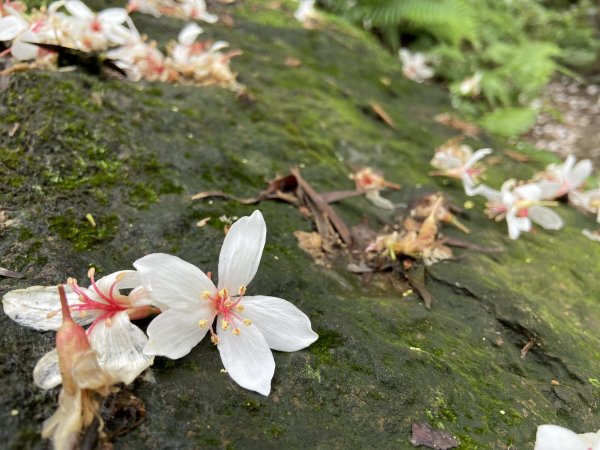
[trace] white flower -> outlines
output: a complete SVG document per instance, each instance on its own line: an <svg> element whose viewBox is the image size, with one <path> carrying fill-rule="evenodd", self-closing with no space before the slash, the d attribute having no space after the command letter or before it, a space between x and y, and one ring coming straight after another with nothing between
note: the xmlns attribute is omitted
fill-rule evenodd
<svg viewBox="0 0 600 450"><path fill-rule="evenodd" d="M593 165L590 159L581 160L575 165L576 159L574 155L568 155L564 163L559 165L553 163L547 167L545 172L538 174L536 178L547 180L554 183L559 183L559 190L552 195L554 196L545 198L558 198L570 193L581 187L585 181L591 174L593 170Z"/></svg>
<svg viewBox="0 0 600 450"><path fill-rule="evenodd" d="M181 6L184 16L189 18L202 20L208 23L216 23L218 20L218 16L208 13L206 4L204 0L184 0Z"/></svg>
<svg viewBox="0 0 600 450"><path fill-rule="evenodd" d="M476 184L476 180L482 173L482 169L476 167L476 163L486 156L492 153L492 150L488 148L478 150L474 154L470 146L466 145L450 145L443 146L437 150L430 164L439 171L430 172L430 175L440 175L460 179L462 182L466 195L473 196L479 193Z"/></svg>
<svg viewBox="0 0 600 450"><path fill-rule="evenodd" d="M482 77L482 73L477 71L474 75L463 80L460 84L458 89L459 93L463 96L470 97L474 97L479 95L481 87L480 85Z"/></svg>
<svg viewBox="0 0 600 450"><path fill-rule="evenodd" d="M597 223L600 223L600 188L582 192L576 190L569 192L569 199L572 204L577 207L585 211L590 212L596 214L596 219Z"/></svg>
<svg viewBox="0 0 600 450"><path fill-rule="evenodd" d="M381 196L380 191L387 187L394 189L400 189L399 185L387 181L381 174L376 172L368 166L351 175L351 178L355 181L356 189L367 191L365 197L374 205L383 209L394 209L395 207L391 201Z"/></svg>
<svg viewBox="0 0 600 450"><path fill-rule="evenodd" d="M428 66L429 60L425 54L420 52L411 53L406 47L399 50L399 54L402 64L403 73L405 77L421 84L426 79L433 77L434 73L433 69Z"/></svg>
<svg viewBox="0 0 600 450"><path fill-rule="evenodd" d="M592 433L578 434L566 428L555 425L546 424L537 427L536 441L534 450L600 450L600 431L596 433Z"/></svg>
<svg viewBox="0 0 600 450"><path fill-rule="evenodd" d="M115 272L94 282L94 270L90 269L89 274L92 285L87 289L79 287L75 279L69 279L67 298L70 310L76 312L74 320L81 324L91 324L87 330L87 334L93 349L97 352L100 366L112 375L115 380L129 384L144 370L152 364L153 358L145 355L142 351L147 342L147 336L137 327L129 321L142 318L156 311L150 304L150 299L140 285L138 274L134 271ZM35 286L25 289L10 291L3 296L4 312L12 319L21 325L44 331L58 329L62 320L59 305L59 297L56 287ZM39 387L49 389L61 383L57 352L53 350L42 357L34 370L34 380ZM121 294L119 289L132 289L128 295Z"/></svg>
<svg viewBox="0 0 600 450"><path fill-rule="evenodd" d="M314 27L319 19L319 15L315 8L315 0L300 0L299 5L297 9L294 14L295 19L302 23L305 27L310 28Z"/></svg>
<svg viewBox="0 0 600 450"><path fill-rule="evenodd" d="M556 185L549 183L532 183L516 186L516 181L511 179L503 183L500 192L483 185L478 186L478 194L487 198L486 211L487 215L497 221L506 218L510 239L517 239L521 232L531 231L532 221L549 230L557 230L563 227L564 223L558 214L543 205L553 205L553 202L542 201L541 198L546 198L544 194L556 189Z"/></svg>
<svg viewBox="0 0 600 450"><path fill-rule="evenodd" d="M147 330L149 341L144 351L152 355L162 355L174 359L183 357L210 332L212 341L218 347L224 367L232 378L243 387L268 396L275 365L270 348L282 351L296 351L308 346L318 338L317 334L312 331L308 317L288 301L276 297L260 296L245 296L246 287L252 280L258 268L266 238L266 225L260 212L256 211L249 217L243 217L233 224L225 238L219 257L219 279L217 288L206 274L196 267L174 256L163 254L150 254L136 261L134 265L141 275L143 286L151 292L152 299L164 310L150 324ZM212 328L215 318L217 330L216 334Z"/></svg>
<svg viewBox="0 0 600 450"><path fill-rule="evenodd" d="M0 41L12 41L11 47L5 52L11 54L17 61L28 61L36 58L40 52L40 48L27 42L40 42L44 40L43 35L47 28L45 19L41 18L30 23L26 20L16 11L11 8L7 8L11 11L11 15L0 18Z"/></svg>

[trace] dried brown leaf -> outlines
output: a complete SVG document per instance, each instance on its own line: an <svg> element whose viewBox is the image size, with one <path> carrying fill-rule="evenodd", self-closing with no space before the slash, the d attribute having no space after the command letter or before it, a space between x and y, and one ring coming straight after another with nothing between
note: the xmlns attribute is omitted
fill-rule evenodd
<svg viewBox="0 0 600 450"><path fill-rule="evenodd" d="M24 273L14 271L0 267L0 276L3 276L11 278L20 278L24 277Z"/></svg>
<svg viewBox="0 0 600 450"><path fill-rule="evenodd" d="M368 103L369 105L379 118L384 121L387 125L396 130L397 130L397 126L392 118L384 109L379 103L372 101Z"/></svg>
<svg viewBox="0 0 600 450"><path fill-rule="evenodd" d="M410 441L413 446L425 446L434 449L445 450L457 447L459 446L459 441L451 434L445 431L435 429L426 423L416 422L412 424L412 434Z"/></svg>
<svg viewBox="0 0 600 450"><path fill-rule="evenodd" d="M439 123L448 127L456 129L460 131L465 135L469 137L476 138L479 133L479 128L475 124L467 122L459 118L448 113L444 113L438 115L434 117L434 120Z"/></svg>
<svg viewBox="0 0 600 450"><path fill-rule="evenodd" d="M531 161L531 160L528 156L521 153L509 150L505 151L506 156L507 156L515 161L519 162L523 162L523 163Z"/></svg>

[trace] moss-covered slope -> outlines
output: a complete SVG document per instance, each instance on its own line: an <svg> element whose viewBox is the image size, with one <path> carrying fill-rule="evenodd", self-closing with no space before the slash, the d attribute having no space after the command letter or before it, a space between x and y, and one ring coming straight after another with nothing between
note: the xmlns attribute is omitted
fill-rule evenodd
<svg viewBox="0 0 600 450"><path fill-rule="evenodd" d="M409 201L417 191L441 189L460 205L466 200L460 186L426 176L433 149L454 133L433 121L432 116L449 109L444 91L403 80L398 61L381 50L371 38L331 18L319 30L305 30L292 18L293 2L273 11L269 2L247 1L220 7L234 18L235 26L204 25L206 38L224 39L245 52L232 63L255 102L221 89L97 80L80 72L16 74L0 97L0 209L7 211L13 223L0 225L0 266L26 272L23 279L0 278L0 292L36 284L51 285L73 276L82 280L91 264L102 274L129 268L134 260L150 252L170 252L207 270L215 270L223 233L219 215L243 216L254 208L225 201L193 202L190 194L205 190L224 190L239 196L253 195L270 179L297 164L314 187L324 190L350 188L349 164L377 166L404 189L388 195L396 202ZM531 448L537 424L558 423L580 432L600 429L599 285L600 251L579 232L594 221L564 207L558 208L568 227L555 234L541 230L509 242L504 224L488 221L481 212L484 202L478 200L463 220L474 230L468 239L481 245L505 246L506 253L492 256L464 252L466 258L433 266L426 281L435 301L429 312L415 294L402 297L391 285L389 276L377 276L368 287L345 269L345 260L335 261L331 270L318 267L297 246L293 231L312 227L291 205L261 203L269 231L261 268L248 293L286 297L308 314L321 338L306 351L275 354L277 368L269 398L240 389L221 369L218 351L205 341L180 361L158 358L152 372L157 382L137 381L132 392L144 400L148 416L142 425L115 441L115 448L183 449L202 448L411 448L408 439L412 421L425 421L458 435L464 448ZM12 448L45 448L38 431L55 406L57 391L44 393L33 386L30 373L37 359L53 345L54 335L21 328L0 313L3 338L0 342L0 440ZM534 152L530 164L516 164L496 144L498 159L488 181L495 186L509 176L527 177L551 158ZM358 197L334 206L350 225L369 217L373 226L392 217ZM135 15L135 23L164 46L184 24L174 19ZM377 101L397 123L397 131L380 121L368 105ZM532 337L537 345L521 360L520 350ZM211 216L207 227L196 228L196 221ZM297 58L302 64L289 68L285 58ZM96 221L94 229L86 218L88 212Z"/></svg>

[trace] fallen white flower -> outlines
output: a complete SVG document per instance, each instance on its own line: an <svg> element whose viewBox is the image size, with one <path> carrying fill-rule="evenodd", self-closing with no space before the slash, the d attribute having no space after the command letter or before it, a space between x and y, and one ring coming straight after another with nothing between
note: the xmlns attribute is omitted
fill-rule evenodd
<svg viewBox="0 0 600 450"><path fill-rule="evenodd" d="M590 159L586 159L582 160L575 164L577 158L573 155L568 155L563 164L552 164L547 167L545 171L537 175L536 179L540 179L559 184L559 189L553 195L553 197L544 197L547 198L558 198L573 192L582 186L593 171L593 165Z"/></svg>
<svg viewBox="0 0 600 450"><path fill-rule="evenodd" d="M587 212L590 212L596 214L596 219L597 223L600 223L600 188L582 192L576 190L569 193L569 201L575 206Z"/></svg>
<svg viewBox="0 0 600 450"><path fill-rule="evenodd" d="M430 164L438 170L430 173L430 175L437 176L444 176L461 179L466 195L471 196L478 195L479 191L476 182L483 172L480 168L476 167L477 163L486 156L492 153L492 149L486 148L478 150L474 153L469 145L452 145L448 146L444 146L437 150Z"/></svg>
<svg viewBox="0 0 600 450"><path fill-rule="evenodd" d="M434 73L433 69L428 65L430 62L428 58L424 53L418 52L413 53L405 48L399 49L399 54L402 64L403 73L406 78L421 83L427 79L433 77Z"/></svg>
<svg viewBox="0 0 600 450"><path fill-rule="evenodd" d="M600 450L600 431L596 433L592 433L578 434L566 428L555 425L546 424L537 427L536 440L534 450Z"/></svg>
<svg viewBox="0 0 600 450"><path fill-rule="evenodd" d="M217 344L225 370L241 387L269 395L275 365L271 349L290 352L305 348L319 337L312 331L309 318L290 302L276 297L260 296L245 296L246 287L252 280L258 268L266 238L266 226L261 213L256 211L249 217L243 217L233 224L225 238L220 254L218 288L203 271L175 256L164 254L150 254L136 261L134 265L141 276L143 286L150 291L152 299L163 311L150 324L147 330L150 341L144 350L149 355L162 355L174 359L183 357L202 340L210 329L212 343ZM217 333L211 327L217 318Z"/></svg>

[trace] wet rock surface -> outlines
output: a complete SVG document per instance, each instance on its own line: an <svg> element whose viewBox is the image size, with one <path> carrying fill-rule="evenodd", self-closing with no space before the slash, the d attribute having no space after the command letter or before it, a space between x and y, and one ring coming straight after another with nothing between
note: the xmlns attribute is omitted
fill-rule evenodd
<svg viewBox="0 0 600 450"><path fill-rule="evenodd" d="M294 4L286 2L276 11L262 1L220 7L233 17L236 26L204 25L206 38L225 39L245 53L232 64L255 101L221 89L101 80L79 72L15 74L1 95L0 153L1 267L24 273L24 278L0 278L0 293L36 284L53 285L71 276L83 280L90 265L101 275L128 268L135 259L152 252L169 252L214 273L225 225L218 217L247 215L255 208L226 201L191 201L197 191L220 190L243 197L263 190L266 181L296 165L318 190L350 189L349 165L369 165L384 170L387 178L404 188L385 194L395 203L409 203L417 193L443 190L458 205L467 200L458 184L426 176L433 150L455 133L433 121L434 115L450 110L444 91L403 80L398 62L363 34L332 19L321 29L305 30L292 19ZM474 198L475 207L460 217L473 231L468 237L448 228L447 234L482 245L507 248L500 256L456 251L463 258L429 267L425 278L434 302L429 312L415 293L404 296L393 287L392 274L377 274L368 286L346 270L347 258L339 255L326 270L299 249L293 231L312 231L312 226L293 206L272 202L260 203L269 230L261 267L248 292L290 299L310 317L320 339L305 351L275 354L276 370L269 398L241 389L224 373L217 350L206 340L180 361L157 358L151 374L138 380L127 392L143 401L146 417L139 426L114 439L114 448L184 449L203 448L409 448L412 422L427 422L456 436L464 448L531 448L537 424L556 423L580 432L600 429L599 286L600 251L579 232L595 221L563 205L557 209L568 225L558 233L539 230L509 242L505 224L489 221L483 214L483 200ZM10 448L49 448L40 436L41 425L56 405L57 390L42 392L33 385L31 374L35 361L53 346L54 334L23 329L0 313L3 338L0 342L0 439ZM486 140L470 144L496 147L497 164L489 174L488 183L497 188L505 177L526 178L556 158L532 149L522 149L532 161L525 165L503 155L505 144ZM394 213L382 212L360 197L333 206L350 226L367 218L374 228L392 219ZM134 22L164 46L184 24L174 19L136 15ZM369 102L376 102L395 120L395 131L370 111ZM297 58L301 65L288 67L286 58ZM196 222L210 216L208 225L198 229ZM84 217L89 213L95 218L96 228ZM532 341L531 349L521 358L522 349Z"/></svg>

